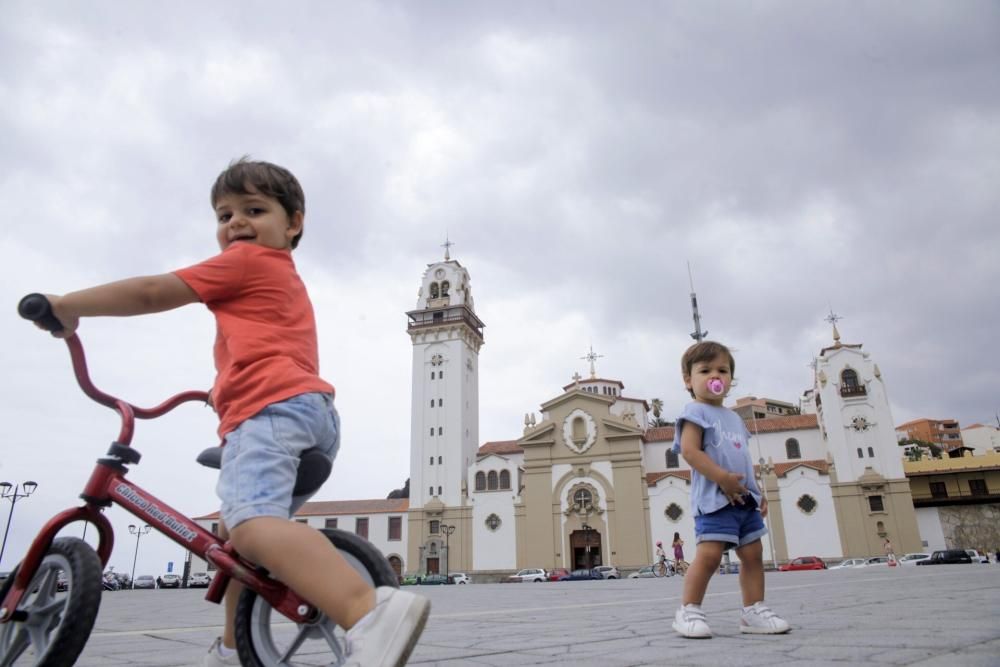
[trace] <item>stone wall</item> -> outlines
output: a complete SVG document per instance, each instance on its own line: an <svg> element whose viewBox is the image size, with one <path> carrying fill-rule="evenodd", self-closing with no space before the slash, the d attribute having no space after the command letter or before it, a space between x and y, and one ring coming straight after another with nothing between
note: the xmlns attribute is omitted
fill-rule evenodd
<svg viewBox="0 0 1000 667"><path fill-rule="evenodd" d="M1000 504L983 504L979 505L943 506L938 508L940 520L946 543L949 548L971 548L994 553L1000 548Z"/></svg>

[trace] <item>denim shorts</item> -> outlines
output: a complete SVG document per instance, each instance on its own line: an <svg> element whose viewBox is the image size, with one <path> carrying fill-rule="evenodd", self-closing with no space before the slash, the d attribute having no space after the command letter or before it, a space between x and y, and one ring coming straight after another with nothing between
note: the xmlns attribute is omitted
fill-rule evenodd
<svg viewBox="0 0 1000 667"><path fill-rule="evenodd" d="M263 516L289 519L311 496L293 496L300 454L307 449L318 446L333 462L339 449L340 423L331 395L320 393L305 393L270 405L242 423L225 437L219 478L216 491L221 501L221 518L229 530L249 519Z"/></svg>
<svg viewBox="0 0 1000 667"><path fill-rule="evenodd" d="M730 505L711 513L695 517L696 542L708 541L725 543L730 547L741 547L761 539L767 532L763 519L753 498L749 495L744 497L744 505Z"/></svg>

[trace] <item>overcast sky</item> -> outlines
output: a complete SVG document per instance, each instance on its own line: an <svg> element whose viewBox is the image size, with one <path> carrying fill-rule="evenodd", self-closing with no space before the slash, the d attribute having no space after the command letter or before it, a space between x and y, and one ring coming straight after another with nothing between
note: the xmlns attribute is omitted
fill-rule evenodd
<svg viewBox="0 0 1000 667"><path fill-rule="evenodd" d="M16 318L14 304L28 291L63 292L119 278L180 268L216 252L209 186L231 159L247 154L289 167L307 192L306 231L294 258L310 289L318 319L323 375L337 386L345 438L333 475L316 499L382 498L408 477L411 345L405 329L426 264L441 259L446 235L455 243L451 255L470 271L477 312L486 325L480 368L482 442L519 437L524 415L560 392L593 344L600 376L621 379L628 397L664 399L668 419L686 402L677 364L692 331L687 264L692 267L705 329L737 350L738 395L752 394L793 402L812 384L811 358L832 339L825 315L835 310L844 342L863 343L882 369L896 425L919 416L994 423L1000 404L995 346L1000 314L1000 76L1000 5L995 2L716 2L662 3L546 2L42 3L1 0L0 5L0 173L2 337L0 480L39 482L36 495L18 503L0 570L11 569L45 519L76 502L88 471L118 432L115 416L85 399L73 383L65 347ZM142 405L212 382L213 320L203 307L136 319L86 321L80 330L97 386ZM214 415L204 407L186 405L164 420L138 423L135 444L144 457L129 478L183 512L197 516L215 510L214 474L193 463L199 449L214 444ZM138 573L161 574L183 551L153 534L140 543ZM136 541L128 535L129 514L111 509L119 541L110 564L130 571Z"/></svg>

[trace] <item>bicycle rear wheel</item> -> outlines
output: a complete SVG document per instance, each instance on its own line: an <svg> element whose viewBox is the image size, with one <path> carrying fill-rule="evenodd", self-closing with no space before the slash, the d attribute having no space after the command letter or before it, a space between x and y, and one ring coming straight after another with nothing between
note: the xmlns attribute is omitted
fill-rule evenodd
<svg viewBox="0 0 1000 667"><path fill-rule="evenodd" d="M322 613L314 623L294 624L281 614L273 610L269 603L252 590L244 589L237 607L235 626L236 640L241 662L252 667L294 667L320 665L339 665L343 660L343 646L344 630ZM323 533L362 577L373 587L386 586L398 587L398 577L383 555L370 543L354 534L338 530L323 529Z"/></svg>
<svg viewBox="0 0 1000 667"><path fill-rule="evenodd" d="M70 536L55 539L41 562L16 612L20 618L0 625L0 666L31 665L38 667L68 667L74 664L85 646L91 632L100 606L102 590L102 564L95 551L83 540ZM0 591L0 599L4 598L13 584L19 565L10 575Z"/></svg>

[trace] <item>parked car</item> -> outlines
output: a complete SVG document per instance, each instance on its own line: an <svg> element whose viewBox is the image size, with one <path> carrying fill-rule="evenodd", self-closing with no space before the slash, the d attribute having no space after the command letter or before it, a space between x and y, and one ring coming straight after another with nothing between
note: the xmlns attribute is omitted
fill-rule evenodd
<svg viewBox="0 0 1000 667"><path fill-rule="evenodd" d="M531 568L521 570L507 578L507 583L539 582L543 582L547 580L547 572L543 569Z"/></svg>
<svg viewBox="0 0 1000 667"><path fill-rule="evenodd" d="M973 549L965 549L966 553L970 556L972 563L983 563L987 564L990 562L988 556L980 554L977 550Z"/></svg>
<svg viewBox="0 0 1000 667"><path fill-rule="evenodd" d="M966 551L959 549L944 550L934 551L928 559L917 561L917 565L921 566L939 564L957 564L962 563L967 564L973 562L970 556Z"/></svg>
<svg viewBox="0 0 1000 667"><path fill-rule="evenodd" d="M452 584L467 584L471 583L471 578L467 574L458 572L460 573L451 573L449 576Z"/></svg>
<svg viewBox="0 0 1000 667"><path fill-rule="evenodd" d="M547 577L547 581L558 581L564 576L568 576L570 572L567 568L556 568L549 571Z"/></svg>
<svg viewBox="0 0 1000 667"><path fill-rule="evenodd" d="M877 566L888 566L889 560L888 556L878 556L874 557L866 558L864 567Z"/></svg>
<svg viewBox="0 0 1000 667"><path fill-rule="evenodd" d="M156 589L156 582L153 576L149 575L140 575L135 578L133 582L133 589Z"/></svg>
<svg viewBox="0 0 1000 667"><path fill-rule="evenodd" d="M653 578L657 575L654 574L654 566L650 565L640 568L639 570L628 575L628 578L632 579L643 578Z"/></svg>
<svg viewBox="0 0 1000 667"><path fill-rule="evenodd" d="M409 574L401 577L400 582L401 585L417 585L420 583L422 576L415 574Z"/></svg>
<svg viewBox="0 0 1000 667"><path fill-rule="evenodd" d="M63 571L59 571L57 574L56 587L57 592L63 592L68 590L69 583L67 577Z"/></svg>
<svg viewBox="0 0 1000 667"><path fill-rule="evenodd" d="M421 578L420 585L445 585L450 583L448 577L442 574L429 574Z"/></svg>
<svg viewBox="0 0 1000 667"><path fill-rule="evenodd" d="M902 556L898 560L898 564L909 566L915 565L919 562L930 558L931 554L919 552L915 552L913 553L908 553Z"/></svg>
<svg viewBox="0 0 1000 667"><path fill-rule="evenodd" d="M207 588L210 584L212 580L208 574L204 572L198 572L190 574L188 581L188 587L193 588Z"/></svg>
<svg viewBox="0 0 1000 667"><path fill-rule="evenodd" d="M620 575L619 571L616 567L612 566L602 565L604 566L598 566L594 569L600 572L604 579L619 579Z"/></svg>
<svg viewBox="0 0 1000 667"><path fill-rule="evenodd" d="M604 579L603 574L596 568L586 568L574 570L567 575L561 578L560 581L600 580Z"/></svg>
<svg viewBox="0 0 1000 667"><path fill-rule="evenodd" d="M779 571L821 570L827 569L824 561L820 557L798 557L787 563L783 564L779 567Z"/></svg>
<svg viewBox="0 0 1000 667"><path fill-rule="evenodd" d="M181 588L181 577L176 574L164 574L158 579L158 588Z"/></svg>
<svg viewBox="0 0 1000 667"><path fill-rule="evenodd" d="M849 558L851 559L846 559L834 565L827 567L831 570L848 569L865 566L866 558Z"/></svg>

